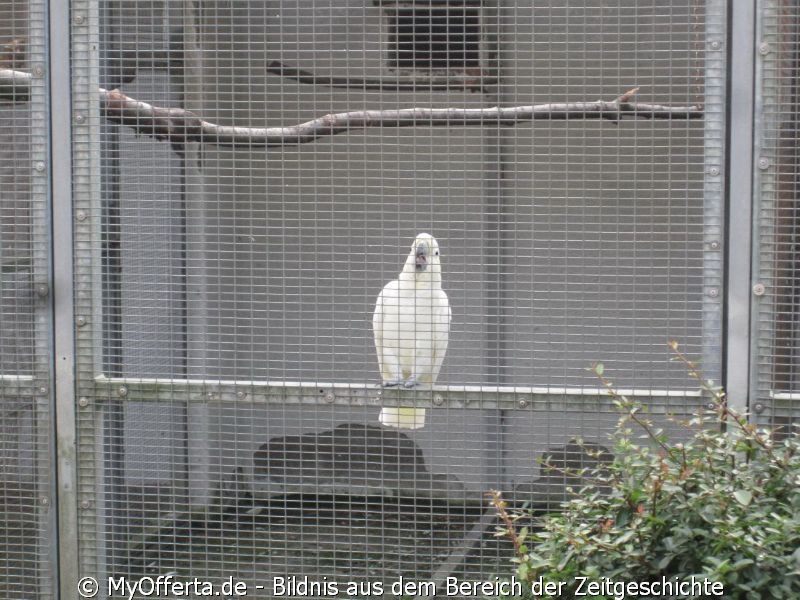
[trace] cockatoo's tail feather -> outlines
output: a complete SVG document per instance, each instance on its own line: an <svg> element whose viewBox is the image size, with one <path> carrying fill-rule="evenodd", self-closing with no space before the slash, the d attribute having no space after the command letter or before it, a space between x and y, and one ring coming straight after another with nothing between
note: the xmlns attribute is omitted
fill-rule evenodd
<svg viewBox="0 0 800 600"><path fill-rule="evenodd" d="M381 409L379 420L381 424L392 427L408 429L417 429L425 426L425 409L386 407Z"/></svg>

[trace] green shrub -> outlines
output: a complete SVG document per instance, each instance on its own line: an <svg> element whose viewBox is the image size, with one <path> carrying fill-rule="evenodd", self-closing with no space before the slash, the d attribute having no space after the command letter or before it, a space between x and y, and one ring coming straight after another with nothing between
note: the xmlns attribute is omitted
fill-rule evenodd
<svg viewBox="0 0 800 600"><path fill-rule="evenodd" d="M782 440L750 424L744 416L727 407L723 391L702 379L696 366L671 342L673 351L713 400L713 408L681 424L688 429L688 441L673 442L647 418L639 404L616 392L599 363L591 368L612 395L622 416L613 435L615 460L590 476L593 483L582 490L557 513L547 515L528 528L520 525L532 517L509 507L498 492L493 492L492 501L503 523L496 535L510 537L515 547L516 576L530 593L532 583L562 582L561 594L537 594L536 598L572 598L581 580L625 582L689 581L691 577L722 583L725 599L800 599L800 440L795 432L784 432ZM606 589L584 598L644 597ZM680 597L713 597L688 594Z"/></svg>

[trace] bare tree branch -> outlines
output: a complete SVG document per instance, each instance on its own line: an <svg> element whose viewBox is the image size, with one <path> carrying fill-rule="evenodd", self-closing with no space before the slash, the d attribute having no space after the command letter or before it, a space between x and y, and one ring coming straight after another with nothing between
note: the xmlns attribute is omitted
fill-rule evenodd
<svg viewBox="0 0 800 600"><path fill-rule="evenodd" d="M266 72L311 85L320 85L328 87L370 91L374 90L385 91L423 91L466 90L482 92L485 85L493 85L497 83L497 77L483 76L479 68L473 71L466 70L463 75L439 76L423 78L400 77L393 79L374 79L364 78L320 76L308 71L285 65L278 61L273 61L268 64Z"/></svg>
<svg viewBox="0 0 800 600"><path fill-rule="evenodd" d="M391 128L400 127L511 126L527 120L605 119L615 122L625 118L664 119L670 120L703 118L703 109L699 106L670 106L630 102L639 88L631 89L612 101L597 100L593 102L553 103L525 106L466 109L462 108L413 108L394 110L366 110L325 115L304 123L283 127L247 127L220 125L203 120L192 112L181 108L158 107L127 96L118 90L106 90L101 88L98 92L101 111L108 120L130 127L139 134L168 141L176 147L190 142L209 143L224 147L247 148L297 145L344 132L375 127ZM0 70L0 98L18 102L29 98L31 75L22 71Z"/></svg>
<svg viewBox="0 0 800 600"><path fill-rule="evenodd" d="M450 108L414 108L394 110L369 110L330 114L296 125L284 127L256 128L219 125L202 120L193 113L182 109L157 107L128 97L116 90L101 90L101 104L108 119L131 127L141 134L167 140L175 144L191 142L203 142L225 147L253 147L297 145L348 131L377 127L487 126L510 125L533 119L606 119L616 122L625 117L653 119L699 119L704 115L700 106L674 107L651 104L631 103L630 99L638 91L636 87L612 101L603 101L572 103L550 103L541 105L474 109Z"/></svg>

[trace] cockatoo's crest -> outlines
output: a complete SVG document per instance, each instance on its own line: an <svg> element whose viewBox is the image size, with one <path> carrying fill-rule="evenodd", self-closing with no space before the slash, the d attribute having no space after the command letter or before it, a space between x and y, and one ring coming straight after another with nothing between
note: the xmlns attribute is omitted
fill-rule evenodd
<svg viewBox="0 0 800 600"><path fill-rule="evenodd" d="M406 260L399 278L407 281L413 278L419 285L441 285L441 270L440 251L438 243L434 237L427 233L420 233L412 243L410 252Z"/></svg>

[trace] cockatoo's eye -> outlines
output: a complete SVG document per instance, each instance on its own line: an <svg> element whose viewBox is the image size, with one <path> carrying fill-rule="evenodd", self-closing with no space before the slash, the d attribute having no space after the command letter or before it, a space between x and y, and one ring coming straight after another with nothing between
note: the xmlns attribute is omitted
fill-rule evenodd
<svg viewBox="0 0 800 600"><path fill-rule="evenodd" d="M439 256L439 251L437 250L433 253L437 256Z"/></svg>

